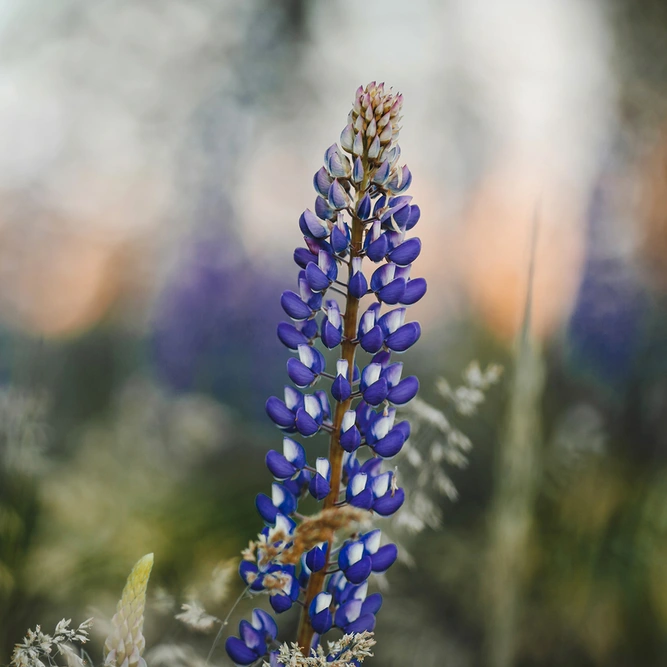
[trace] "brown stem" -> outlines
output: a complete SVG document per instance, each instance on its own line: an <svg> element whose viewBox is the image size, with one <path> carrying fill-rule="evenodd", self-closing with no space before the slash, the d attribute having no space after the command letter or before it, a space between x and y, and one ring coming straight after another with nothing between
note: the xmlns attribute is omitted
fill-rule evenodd
<svg viewBox="0 0 667 667"><path fill-rule="evenodd" d="M323 510L332 508L338 501L342 480L342 466L344 451L340 444L340 429L344 413L351 408L352 397L347 400L336 404L330 441L329 458L331 469L331 489L323 504ZM348 292L346 300L341 358L348 362L349 378L353 380L356 345L355 341L359 306L359 299L352 297ZM308 584L304 606L301 615L297 639L299 645L309 653L314 632L309 619L308 609L315 596L322 591L327 574L325 567L319 571L312 573ZM362 241L364 225L355 214L352 218L352 224L350 258L358 257L362 249ZM328 538L326 561L328 563L334 536L332 530ZM349 267L349 278L353 274L351 261Z"/></svg>

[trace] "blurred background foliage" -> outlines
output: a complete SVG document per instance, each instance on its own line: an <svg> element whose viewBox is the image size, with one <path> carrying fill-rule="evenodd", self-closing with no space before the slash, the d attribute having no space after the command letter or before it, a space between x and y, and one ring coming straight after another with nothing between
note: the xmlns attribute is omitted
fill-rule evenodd
<svg viewBox="0 0 667 667"><path fill-rule="evenodd" d="M375 666L665 665L667 660L667 7L661 0L416 1L290 0L124 0L113 2L2 0L0 12L0 664L29 626L96 615L99 642L130 567L144 553L155 552L147 646L190 643L205 656L213 638L190 633L172 617L195 594L221 619L241 587L234 577L222 586L218 577L260 527L252 499L269 484L262 457L279 439L262 412L265 398L283 385L286 354L275 337L280 293L295 280L290 251L301 242L295 220L313 198L310 183L325 148L337 139L357 85L382 79L405 93L404 155L414 175L413 193L422 210L420 270L431 289L413 313L424 327L423 343L403 360L423 383L417 433L399 463L412 503L408 520L387 527L403 545L403 563L377 584L388 589L378 627ZM466 418L453 390L472 359L506 368L475 414ZM152 654L154 664L198 664L195 652L173 648ZM523 338L531 231L537 223L530 320ZM442 473L420 478L420 467L442 466ZM226 664L220 650L212 664Z"/></svg>

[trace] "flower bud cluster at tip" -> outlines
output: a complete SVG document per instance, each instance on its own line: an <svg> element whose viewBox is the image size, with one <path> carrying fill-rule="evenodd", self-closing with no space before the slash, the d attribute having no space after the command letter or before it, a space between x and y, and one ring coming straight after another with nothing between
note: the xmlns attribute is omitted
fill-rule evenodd
<svg viewBox="0 0 667 667"><path fill-rule="evenodd" d="M313 177L317 196L313 211L306 209L298 221L306 245L293 252L299 270L296 289L283 292L280 303L291 321L278 324L278 339L295 354L286 362L291 385L285 386L283 397L270 397L265 405L268 416L284 433L282 451L270 450L265 461L274 479L270 494L258 494L255 505L266 526L244 555L239 574L252 592L267 592L274 612L282 613L297 603L308 602L306 612L315 634L314 643L333 626L348 634L373 630L382 599L380 594L367 595L369 575L386 571L397 558L397 548L392 544L382 545L379 529L345 539L331 563L331 523L321 539L303 540L299 501L308 495L321 502L340 487L340 496L331 510L390 516L402 506L405 497L392 470L383 470L383 461L397 455L411 432L408 421L396 421L396 408L406 404L416 395L420 384L415 376L403 377L403 364L391 358L409 349L422 335L418 322L406 322L407 308L421 299L426 291L425 279L411 276L411 266L422 250L419 238L407 236L419 220L420 210L405 193L413 179L408 168L399 164L398 138L402 96L373 83L358 89L340 141L325 151L323 167ZM275 625L256 609L252 624L242 620L238 637L230 637L225 648L237 665L248 665L266 654L275 659ZM313 436L324 431L343 449L342 479L332 479L332 461L325 457L309 460L304 446L295 438ZM328 364L322 350L350 349L351 345L373 355L361 370L353 361L355 356L339 352L337 361ZM334 294L341 294L348 304L368 297L374 300L351 325ZM327 573L323 589L307 602L303 596L314 572ZM313 388L323 382L329 390Z"/></svg>

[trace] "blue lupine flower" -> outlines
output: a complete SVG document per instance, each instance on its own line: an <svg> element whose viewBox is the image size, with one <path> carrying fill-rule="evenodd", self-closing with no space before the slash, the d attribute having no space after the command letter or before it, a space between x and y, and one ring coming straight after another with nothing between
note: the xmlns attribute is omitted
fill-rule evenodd
<svg viewBox="0 0 667 667"><path fill-rule="evenodd" d="M272 449L267 453L266 460L267 466L275 478L282 480L289 479L302 470L306 463L306 456L304 448L299 443L288 437L284 437L283 442L283 453L281 454Z"/></svg>
<svg viewBox="0 0 667 667"><path fill-rule="evenodd" d="M420 386L415 376L403 377L403 364L392 359L392 354L407 351L422 335L418 322L406 322L407 308L427 292L423 278L411 278L412 264L421 253L421 240L406 235L419 220L420 210L405 193L413 177L407 167L399 165L398 127L402 98L374 83L359 89L339 145L329 147L313 180L316 196L314 211L306 209L298 221L306 246L293 251L298 270L297 289L284 291L279 302L291 321L278 324L278 339L295 354L287 361L287 373L294 386L285 386L283 400L272 395L265 404L268 417L284 432L309 437L326 431L330 439L329 457L319 457L309 466L306 449L292 437L284 436L282 453L272 450L266 455L266 464L274 479L270 496L260 492L255 502L260 515L267 525L245 553L239 573L252 591L269 593L271 607L280 614L299 600L304 606L298 641L306 650L334 625L348 634L372 629L383 598L378 594L367 596L369 575L384 572L395 562L398 552L395 544L382 545L379 529L345 541L334 555L336 516L356 516L364 511L387 517L400 509L405 497L393 471L383 470L383 461L398 454L411 432L407 421L396 422L396 409L414 398ZM270 646L276 635L273 627L261 617L251 624L243 623L238 637L227 641L227 651L237 664L248 664L269 654L275 660ZM323 513L304 518L297 511L299 501L306 493L323 503ZM374 356L361 370L354 364L357 346ZM327 370L322 348L336 351L335 373ZM378 301L359 313L359 300L372 293ZM332 403L326 390L309 388L328 378Z"/></svg>
<svg viewBox="0 0 667 667"><path fill-rule="evenodd" d="M309 487L310 492L318 501L323 499L330 493L330 486L331 470L329 460L325 458L321 457L317 459L316 466L316 472L311 481Z"/></svg>
<svg viewBox="0 0 667 667"><path fill-rule="evenodd" d="M252 623L242 620L239 626L240 638L234 637L229 637L226 642L226 650L234 662L238 665L250 665L266 654L267 643L277 638L277 625L271 616L260 608L252 611Z"/></svg>
<svg viewBox="0 0 667 667"><path fill-rule="evenodd" d="M325 369L325 360L321 352L312 346L302 343L296 347L300 358L290 358L287 363L287 371L290 378L295 385L300 388L305 388L311 386Z"/></svg>
<svg viewBox="0 0 667 667"><path fill-rule="evenodd" d="M308 568L312 572L318 572L326 566L327 552L328 543L322 542L311 549L305 556L305 562Z"/></svg>
<svg viewBox="0 0 667 667"><path fill-rule="evenodd" d="M331 628L333 621L330 610L330 606L332 601L332 594L325 592L320 592L315 596L310 605L308 611L312 626L318 634L322 634L326 632Z"/></svg>

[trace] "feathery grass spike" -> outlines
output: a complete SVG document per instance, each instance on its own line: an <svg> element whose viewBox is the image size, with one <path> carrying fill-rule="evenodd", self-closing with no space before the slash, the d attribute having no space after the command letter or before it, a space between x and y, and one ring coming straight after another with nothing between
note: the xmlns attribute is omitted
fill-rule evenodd
<svg viewBox="0 0 667 667"><path fill-rule="evenodd" d="M146 591L154 559L152 552L144 556L135 564L128 578L115 614L112 619L113 631L106 639L104 647L104 665L111 667L146 667L146 661L141 657L145 647L145 640L142 633L146 598Z"/></svg>

